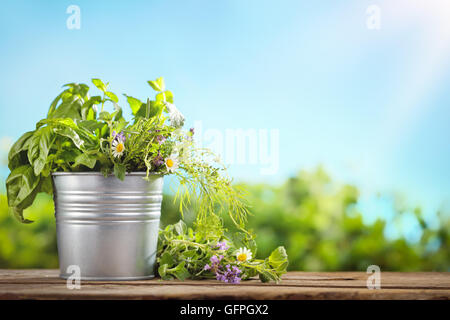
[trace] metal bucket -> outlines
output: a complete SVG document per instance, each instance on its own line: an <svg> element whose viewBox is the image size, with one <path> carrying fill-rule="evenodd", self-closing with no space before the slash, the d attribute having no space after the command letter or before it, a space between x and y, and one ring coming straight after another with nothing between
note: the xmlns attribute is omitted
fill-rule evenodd
<svg viewBox="0 0 450 320"><path fill-rule="evenodd" d="M106 178L100 173L53 173L55 213L57 230L57 240L60 270L60 277L67 279L72 273L74 269L79 267L82 280L131 280L146 279L154 277L154 273L162 198L163 176L158 174L150 175L149 181L144 180L145 173L128 173L123 182L112 175Z"/></svg>

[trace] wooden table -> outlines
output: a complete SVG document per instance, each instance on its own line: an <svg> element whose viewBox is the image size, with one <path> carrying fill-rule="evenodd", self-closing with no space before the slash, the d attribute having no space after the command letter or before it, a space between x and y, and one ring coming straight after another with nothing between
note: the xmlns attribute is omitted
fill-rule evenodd
<svg viewBox="0 0 450 320"><path fill-rule="evenodd" d="M283 277L283 281L278 284L273 283L263 284L256 280L245 281L238 285L227 284L216 281L162 281L158 279L139 281L102 282L82 281L80 290L69 290L66 286L66 281L58 277L58 270L0 270L0 299L222 299L311 299L315 300L330 299L450 299L450 273L434 273L430 272L418 273L381 272L381 289L375 289L369 290L366 286L368 274L361 272L290 272Z"/></svg>

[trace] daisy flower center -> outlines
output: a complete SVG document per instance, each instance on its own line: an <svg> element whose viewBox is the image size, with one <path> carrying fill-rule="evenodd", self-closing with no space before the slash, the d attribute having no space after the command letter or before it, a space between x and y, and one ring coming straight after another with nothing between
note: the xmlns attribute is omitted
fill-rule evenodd
<svg viewBox="0 0 450 320"><path fill-rule="evenodd" d="M171 159L168 159L166 162L167 166L169 167L173 167L174 163L175 162Z"/></svg>
<svg viewBox="0 0 450 320"><path fill-rule="evenodd" d="M246 261L247 257L248 256L244 253L240 253L237 257L238 260L241 261L241 262Z"/></svg>
<svg viewBox="0 0 450 320"><path fill-rule="evenodd" d="M124 146L123 143L119 143L116 147L116 151L119 153L120 153L124 150Z"/></svg>

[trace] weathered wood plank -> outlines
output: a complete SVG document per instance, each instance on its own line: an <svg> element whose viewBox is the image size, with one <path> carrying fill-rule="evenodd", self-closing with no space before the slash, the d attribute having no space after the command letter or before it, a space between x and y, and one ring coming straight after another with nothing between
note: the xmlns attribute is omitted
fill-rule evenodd
<svg viewBox="0 0 450 320"><path fill-rule="evenodd" d="M449 290L422 290L400 289L385 289L375 290L348 288L322 288L300 287L281 287L276 289L264 290L260 287L254 286L214 286L210 285L198 286L181 285L163 286L100 285L83 285L80 290L68 290L62 285L45 286L41 285L16 285L8 284L1 287L0 299L231 299L280 299L284 300L291 299L346 299L424 299L449 299Z"/></svg>
<svg viewBox="0 0 450 320"><path fill-rule="evenodd" d="M283 276L283 281L278 284L262 284L257 280L244 281L241 285L286 286L312 286L335 287L355 287L366 288L366 281L368 275L362 272L322 272L318 273L310 272L290 272ZM390 288L433 289L431 288L450 289L450 273L419 273L415 272L407 273L383 272L381 278L383 287ZM65 283L63 279L58 278L58 270L0 270L0 284L4 283L51 284ZM162 281L158 279L138 281L104 282L84 281L85 284L107 284L111 283L121 285L147 285L150 283L157 285L180 285L180 282L174 281ZM217 284L217 281L209 280L203 280L199 281L188 281L182 282L182 284L191 285Z"/></svg>
<svg viewBox="0 0 450 320"><path fill-rule="evenodd" d="M57 270L0 270L0 299L450 299L450 273L405 273L381 272L381 290L370 290L366 288L367 273L361 272L291 272L285 275L282 282L278 284L273 283L263 284L256 280L245 281L238 285L232 285L210 280L204 281L163 281L156 279L141 281L102 282L82 281L81 290L71 290L67 289L65 280L59 279Z"/></svg>

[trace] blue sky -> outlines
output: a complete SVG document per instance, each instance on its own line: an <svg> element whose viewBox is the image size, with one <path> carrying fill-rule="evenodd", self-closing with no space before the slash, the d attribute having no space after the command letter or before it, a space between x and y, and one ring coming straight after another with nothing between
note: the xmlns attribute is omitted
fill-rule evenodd
<svg viewBox="0 0 450 320"><path fill-rule="evenodd" d="M153 94L145 81L163 76L169 89L175 93L175 102L188 119L188 126L201 119L204 128L280 129L280 171L276 176L260 176L258 167L247 165L233 165L230 172L237 180L278 182L302 169L312 168L321 163L336 179L360 185L364 200L377 192L403 192L413 204L422 204L434 209L450 198L450 92L450 44L449 4L445 1L398 0L348 1L252 1L163 1L3 1L0 16L0 120L0 137L10 137L14 140L45 116L48 106L63 84L70 82L89 82L91 78L98 77L110 82L112 91L144 98ZM66 29L67 7L74 4L81 8L81 30ZM368 7L374 4L380 8L381 30L369 30L366 25Z"/></svg>

